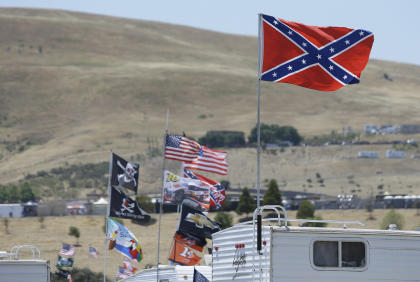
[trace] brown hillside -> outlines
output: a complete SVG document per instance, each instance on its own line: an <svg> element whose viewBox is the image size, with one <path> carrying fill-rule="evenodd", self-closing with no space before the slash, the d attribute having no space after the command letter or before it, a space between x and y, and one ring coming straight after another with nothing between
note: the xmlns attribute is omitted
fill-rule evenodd
<svg viewBox="0 0 420 282"><path fill-rule="evenodd" d="M160 142L164 130L166 109L170 109L169 128L171 132L186 132L189 136L200 137L208 130L243 130L247 135L256 122L257 62L257 39L253 37L230 35L181 26L152 22L70 12L26 9L0 9L0 183L7 183L20 179L26 174L69 164L106 161L110 150L128 156L143 152L147 147L147 140L151 138ZM284 84L262 83L262 122L294 126L305 136L339 130L346 124L360 130L364 124L382 124L390 122L392 113L392 123L420 123L418 93L420 82L420 66L371 60L362 76L362 83L331 93L322 93ZM316 171L345 179L351 168L359 168L360 164L345 161L332 165L337 152L331 151L332 158L325 161L326 166L319 166L310 171L304 166L310 166L309 160L298 166L283 166L286 161L278 156L268 164L273 167L264 173L265 177L287 178L294 179ZM231 173L228 179L235 183L252 183L255 171L250 167L248 176L243 175L241 168L245 158L254 167L255 152L244 151L231 153ZM12 143L18 146L29 142L30 146L9 153L6 147ZM161 160L152 160L148 172L161 169ZM159 180L144 184L146 190L156 190ZM285 176L279 166L292 172ZM295 189L301 189L303 184L296 182ZM340 172L329 171L339 166ZM356 148L350 157L358 154ZM292 163L300 163L294 157ZM393 80L385 79L385 74Z"/></svg>

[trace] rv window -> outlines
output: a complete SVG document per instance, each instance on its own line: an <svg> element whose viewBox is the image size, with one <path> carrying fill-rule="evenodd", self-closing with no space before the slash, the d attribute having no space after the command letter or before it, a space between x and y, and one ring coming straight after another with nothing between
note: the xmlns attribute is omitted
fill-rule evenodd
<svg viewBox="0 0 420 282"><path fill-rule="evenodd" d="M316 241L313 248L314 262L315 265L321 267L338 267L338 242L336 241Z"/></svg>
<svg viewBox="0 0 420 282"><path fill-rule="evenodd" d="M335 241L315 241L313 244L313 260L314 266L321 267L332 268L330 267L351 268L364 268L366 265L366 247L364 242Z"/></svg>
<svg viewBox="0 0 420 282"><path fill-rule="evenodd" d="M341 251L342 249L342 267L364 267L365 265L365 244L361 242L342 242Z"/></svg>

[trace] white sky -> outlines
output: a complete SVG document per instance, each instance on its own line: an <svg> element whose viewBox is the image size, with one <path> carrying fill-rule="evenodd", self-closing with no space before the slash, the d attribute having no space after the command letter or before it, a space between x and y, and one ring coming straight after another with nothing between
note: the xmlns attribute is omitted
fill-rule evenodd
<svg viewBox="0 0 420 282"><path fill-rule="evenodd" d="M418 51L420 44L420 0L360 0L344 1L322 0L295 0L291 1L277 0L215 0L209 1L201 0L157 0L153 1L137 0L39 0L35 1L21 0L0 0L0 7L30 7L68 10L163 22L172 23L234 34L241 34L257 36L257 13L262 13L310 25L329 26L343 26L351 28L362 28L372 31L375 35L375 41L372 52L371 57L378 59L415 64L420 66L420 55Z"/></svg>

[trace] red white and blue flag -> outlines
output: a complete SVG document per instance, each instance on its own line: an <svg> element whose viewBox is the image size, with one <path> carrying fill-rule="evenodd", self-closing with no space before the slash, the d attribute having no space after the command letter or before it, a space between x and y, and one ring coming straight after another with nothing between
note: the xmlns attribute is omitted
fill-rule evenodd
<svg viewBox="0 0 420 282"><path fill-rule="evenodd" d="M205 171L224 175L228 175L228 165L226 161L227 152L213 150L201 145L198 143L188 138L180 136L168 135L166 137L165 158L172 159L184 162L184 167L189 169Z"/></svg>
<svg viewBox="0 0 420 282"><path fill-rule="evenodd" d="M89 246L89 257L94 258L98 258L99 253L98 252L95 248L90 245Z"/></svg>
<svg viewBox="0 0 420 282"><path fill-rule="evenodd" d="M260 80L293 84L312 89L323 91L334 91L345 85L359 83L361 73L367 64L374 39L373 32L361 29L351 29L343 27L324 27L310 26L261 14L263 54L261 56Z"/></svg>
<svg viewBox="0 0 420 282"><path fill-rule="evenodd" d="M197 179L210 185L210 205L211 207L215 207L216 209L220 209L223 204L226 197L225 192L225 187L224 187L218 182L193 172L185 168L185 165L184 168L184 178L186 178Z"/></svg>

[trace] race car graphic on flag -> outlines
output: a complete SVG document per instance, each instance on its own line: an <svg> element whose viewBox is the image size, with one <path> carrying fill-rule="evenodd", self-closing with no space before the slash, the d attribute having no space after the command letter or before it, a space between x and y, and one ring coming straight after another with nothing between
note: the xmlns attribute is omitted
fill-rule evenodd
<svg viewBox="0 0 420 282"><path fill-rule="evenodd" d="M277 18L267 15L261 14L262 33L260 39L263 46L260 56L261 61L260 80L293 84L312 89L323 91L334 91L345 85L359 83L361 74L368 61L374 38L373 32L361 29L353 29L342 27L324 27L310 26Z"/></svg>
<svg viewBox="0 0 420 282"><path fill-rule="evenodd" d="M186 198L190 198L200 202L201 206L207 210L209 209L210 205L210 193L211 185L198 179L195 179L180 177L168 171L165 171L164 180L164 200L176 203L180 203Z"/></svg>
<svg viewBox="0 0 420 282"><path fill-rule="evenodd" d="M211 207L215 207L216 209L220 209L223 204L226 197L225 191L226 189L216 181L193 172L185 168L184 169L184 177L186 178L197 179L207 183L211 185L210 188L210 205Z"/></svg>

